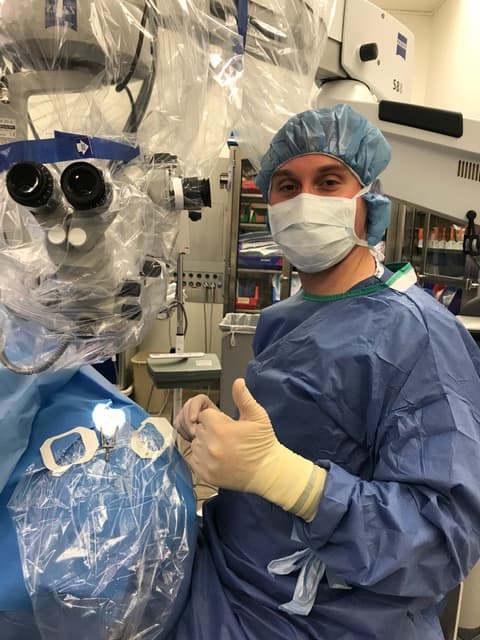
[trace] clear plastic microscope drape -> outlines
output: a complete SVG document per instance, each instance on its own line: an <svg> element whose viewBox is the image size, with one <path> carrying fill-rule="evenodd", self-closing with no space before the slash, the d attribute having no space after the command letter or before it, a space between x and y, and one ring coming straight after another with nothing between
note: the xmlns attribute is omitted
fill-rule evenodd
<svg viewBox="0 0 480 640"><path fill-rule="evenodd" d="M3 362L24 374L100 360L140 341L161 307L165 306L168 280L168 265L172 262L180 209L194 210L210 204L208 174L228 135L239 104L237 84L242 70L242 45L239 33L211 15L208 2L196 0L67 0L7 0L0 4L0 143L0 188L3 194L0 206L0 319Z"/></svg>
<svg viewBox="0 0 480 640"><path fill-rule="evenodd" d="M316 91L315 78L327 44L327 38L333 19L336 2L332 0L256 0L249 3L249 13L244 62L244 72L240 81L242 92L242 110L236 126L236 132L244 153L248 156L254 167L258 168L260 158L266 151L272 137L291 116L310 108Z"/></svg>
<svg viewBox="0 0 480 640"><path fill-rule="evenodd" d="M67 469L62 473L53 473L40 466L31 466L18 484L9 505L16 527L26 586L32 602L35 618L42 640L86 639L109 640L120 638L150 640L163 638L180 612L178 608L184 603L193 556L195 539L191 505L194 501L184 465L173 446L173 437L165 430L161 434L149 423L137 432L126 423L118 430L114 447L106 458L105 450L98 449L93 457L82 464L74 464L85 451L80 440L58 451L57 463ZM140 457L144 449L151 457ZM69 441L63 438L59 446Z"/></svg>

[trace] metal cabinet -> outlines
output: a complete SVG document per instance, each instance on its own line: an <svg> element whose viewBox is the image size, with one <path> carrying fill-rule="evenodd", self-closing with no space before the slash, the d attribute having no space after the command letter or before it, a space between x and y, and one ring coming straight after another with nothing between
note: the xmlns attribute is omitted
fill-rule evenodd
<svg viewBox="0 0 480 640"><path fill-rule="evenodd" d="M298 286L298 277L271 238L267 222L267 207L254 184L255 170L248 158L243 155L240 147L231 147L231 195L227 234L227 255L225 273L224 304L224 313L235 312L255 312L281 299L288 297Z"/></svg>
<svg viewBox="0 0 480 640"><path fill-rule="evenodd" d="M429 290L454 313L459 313L462 305L473 297L477 296L479 269L474 259L464 253L463 242L467 221L461 223L456 219L412 206L406 203L392 199L392 220L387 233L385 250L386 262L410 261L415 268L421 285Z"/></svg>

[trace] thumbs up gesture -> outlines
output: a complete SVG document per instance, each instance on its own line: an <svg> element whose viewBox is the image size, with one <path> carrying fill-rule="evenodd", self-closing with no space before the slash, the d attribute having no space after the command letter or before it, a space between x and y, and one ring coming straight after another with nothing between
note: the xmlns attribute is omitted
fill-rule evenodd
<svg viewBox="0 0 480 640"><path fill-rule="evenodd" d="M237 379L232 386L232 397L239 411L239 420L234 420L225 414L213 408L207 408L199 413L195 436L192 445L191 465L196 474L206 482L224 488L255 492L256 487L254 477L263 466L264 461L279 444L267 413L253 398L247 388L243 379Z"/></svg>
<svg viewBox="0 0 480 640"><path fill-rule="evenodd" d="M325 472L310 461L296 454L285 447L278 441L267 413L263 407L257 403L248 390L243 379L237 379L232 386L232 397L239 411L239 420L234 420L216 409L208 408L199 413L195 436L192 442L192 454L190 462L195 473L206 482L222 488L255 493L277 504L286 510L302 515L305 501L309 507L312 503L311 491L317 490L319 502L323 488ZM321 477L321 485L314 479L319 473ZM308 488L309 493L306 497L302 496Z"/></svg>

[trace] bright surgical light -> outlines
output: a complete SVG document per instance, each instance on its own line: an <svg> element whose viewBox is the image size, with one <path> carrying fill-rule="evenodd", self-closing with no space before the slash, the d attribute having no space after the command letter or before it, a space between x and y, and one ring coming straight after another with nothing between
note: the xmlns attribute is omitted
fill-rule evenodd
<svg viewBox="0 0 480 640"><path fill-rule="evenodd" d="M96 427L106 439L110 439L114 437L118 429L124 425L126 420L124 411L120 409L114 409L107 404L97 404L92 413L93 421Z"/></svg>

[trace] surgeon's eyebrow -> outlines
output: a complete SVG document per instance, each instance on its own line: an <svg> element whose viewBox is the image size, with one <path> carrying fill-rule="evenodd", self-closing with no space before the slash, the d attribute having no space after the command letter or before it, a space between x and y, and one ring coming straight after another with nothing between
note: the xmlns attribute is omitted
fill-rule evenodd
<svg viewBox="0 0 480 640"><path fill-rule="evenodd" d="M344 165L343 164L335 163L336 164L325 165L319 168L317 172L317 174L329 173L333 172L350 173L349 169Z"/></svg>
<svg viewBox="0 0 480 640"><path fill-rule="evenodd" d="M288 170L284 169L281 169L273 173L272 180L283 178L285 177L288 178L295 178L295 174Z"/></svg>
<svg viewBox="0 0 480 640"><path fill-rule="evenodd" d="M342 164L332 163L333 164L324 165L320 167L315 171L315 175L322 175L330 173L339 173L345 174L349 172L348 168ZM291 171L287 169L280 169L275 171L272 177L272 181L273 180L284 178L298 179L297 178L299 174Z"/></svg>

